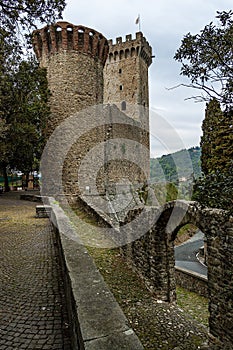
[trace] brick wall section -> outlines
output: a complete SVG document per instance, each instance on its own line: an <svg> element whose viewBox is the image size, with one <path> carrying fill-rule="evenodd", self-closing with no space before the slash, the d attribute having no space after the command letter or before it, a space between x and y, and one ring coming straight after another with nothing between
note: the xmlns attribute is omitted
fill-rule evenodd
<svg viewBox="0 0 233 350"><path fill-rule="evenodd" d="M48 122L47 127L48 135L50 135L61 122L75 113L80 111L90 106L102 103L103 101L103 76L102 72L103 68L102 62L98 61L95 61L91 56L85 55L81 52L69 52L63 51L59 53L41 61L41 66L47 67L47 76L49 83L49 87L51 94L50 100L51 116Z"/></svg>
<svg viewBox="0 0 233 350"><path fill-rule="evenodd" d="M144 134L144 130L142 130L139 123L128 117L114 106L105 106L92 118L102 125L97 126L89 120L89 122L93 127L88 132L83 134L71 148L64 163L63 172L65 192L73 194L85 194L85 187L89 186L91 194L100 195L105 194L105 190L110 188L111 184L120 183L125 179L132 183L143 184L147 181L149 174L147 167L147 158L149 154L149 150L147 144L143 144L142 134ZM90 160L92 165L96 166L98 170L96 177L92 176L90 171L91 169L90 163L85 164L85 158L87 155ZM148 153L146 155L139 149L143 147ZM93 156L90 152L95 149ZM101 114L101 120L97 120ZM80 172L80 164L83 168ZM128 156L128 161L125 157ZM116 142L113 140L120 140Z"/></svg>
<svg viewBox="0 0 233 350"><path fill-rule="evenodd" d="M233 287L232 281L233 261L233 220L226 211L215 209L203 208L196 202L177 201L166 203L163 208L148 208L147 213L143 216L146 223L154 217L159 217L145 235L121 249L129 264L141 275L148 287L157 298L167 301L175 301L176 297L175 292L176 283L175 278L174 255L174 240L180 227L188 223L192 223L205 233L207 239L208 261L208 289L210 318L209 322L210 332L221 341L226 344L233 345L232 333L233 315L232 303ZM138 214L132 211L128 216L127 220L128 224ZM133 235L135 230L133 227L132 232L128 231L127 235Z"/></svg>

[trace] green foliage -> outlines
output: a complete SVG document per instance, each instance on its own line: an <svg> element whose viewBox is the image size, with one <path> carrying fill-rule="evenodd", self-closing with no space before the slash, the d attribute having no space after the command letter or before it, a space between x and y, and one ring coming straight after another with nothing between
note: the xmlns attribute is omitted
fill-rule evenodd
<svg viewBox="0 0 233 350"><path fill-rule="evenodd" d="M6 146L5 148L7 133L7 126L5 120L0 117L0 162L4 160L5 159L6 151Z"/></svg>
<svg viewBox="0 0 233 350"><path fill-rule="evenodd" d="M4 70L13 70L18 64L18 62L25 53L25 48L31 47L31 36L32 32L36 27L36 23L53 23L58 18L62 18L62 12L66 5L65 0L49 0L51 1L43 0L0 0L0 77L2 81Z"/></svg>
<svg viewBox="0 0 233 350"><path fill-rule="evenodd" d="M188 178L193 177L197 178L201 175L200 160L201 151L200 147L193 147L187 150L182 150L168 155L164 155L159 158L150 158L150 177L152 182L159 182L163 181L174 182L178 182L179 178L183 177Z"/></svg>
<svg viewBox="0 0 233 350"><path fill-rule="evenodd" d="M58 18L62 18L62 12L66 6L65 0L49 0L51 1L43 0L0 0L0 21L1 27L5 29L5 31L16 34L20 30L24 30L31 28L33 25L35 28L35 22L47 23L53 22Z"/></svg>
<svg viewBox="0 0 233 350"><path fill-rule="evenodd" d="M229 210L232 214L233 212L233 168L231 168L226 172L224 173L217 171L214 173L210 174L198 179L195 183L194 186L193 200L196 200L202 204L206 206L222 209Z"/></svg>
<svg viewBox="0 0 233 350"><path fill-rule="evenodd" d="M186 34L183 39L180 47L177 51L174 57L176 61L181 62L181 75L188 77L190 80L190 84L180 84L185 86L195 88L200 90L202 94L195 97L198 100L203 100L208 101L215 98L228 109L233 104L233 69L232 71L233 63L233 11L218 12L216 17L219 21L218 24L211 23L205 26L203 30L200 31L200 34L193 35L190 33Z"/></svg>
<svg viewBox="0 0 233 350"><path fill-rule="evenodd" d="M202 170L205 175L207 175L217 171L224 172L229 169L232 163L233 155L233 121L232 114L233 116L233 111L228 111L222 112L219 102L215 99L212 99L207 105L205 116L202 126L203 134L201 141L202 152L201 159Z"/></svg>
<svg viewBox="0 0 233 350"><path fill-rule="evenodd" d="M7 83L4 90L0 90L5 102L0 105L0 114L7 125L7 129L5 133L6 137L0 140L0 148L5 150L3 159L0 158L0 165L3 169L6 165L12 169L16 169L27 173L38 168L38 163L44 144L44 132L45 126L49 113L49 108L47 104L49 95L45 70L38 67L38 63L32 57L27 61L22 61L19 66L15 71L5 75L5 80Z"/></svg>
<svg viewBox="0 0 233 350"><path fill-rule="evenodd" d="M47 101L48 97L48 92L45 72L39 69L37 64L30 57L25 59L28 53L25 49L30 47L29 43L32 30L36 28L36 23L49 23L53 22L58 18L62 18L62 12L65 6L65 0L0 0L0 124L7 124L7 134L0 134L0 167L5 179L5 189L8 190L8 185L7 168L15 168L27 172L38 167L38 159L41 153L42 147L44 141L42 132L48 113Z"/></svg>
<svg viewBox="0 0 233 350"><path fill-rule="evenodd" d="M215 99L212 99L207 105L205 117L202 127L203 131L203 135L201 139L202 153L201 159L204 176L195 182L194 189L193 199L198 201L204 205L217 208L233 211L233 176L232 172L233 168L233 150L232 146L233 142L233 110L228 109L222 112L219 102Z"/></svg>

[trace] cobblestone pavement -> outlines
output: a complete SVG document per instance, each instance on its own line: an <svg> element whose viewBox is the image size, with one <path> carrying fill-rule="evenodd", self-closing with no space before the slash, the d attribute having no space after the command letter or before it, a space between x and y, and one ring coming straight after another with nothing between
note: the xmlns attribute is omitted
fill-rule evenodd
<svg viewBox="0 0 233 350"><path fill-rule="evenodd" d="M35 203L20 200L9 194L0 196L0 321L0 350L21 350L25 349L34 350L38 349L57 350L70 350L69 327L65 302L62 275L58 252L58 247L55 236L51 229L48 219L41 219L35 218Z"/></svg>

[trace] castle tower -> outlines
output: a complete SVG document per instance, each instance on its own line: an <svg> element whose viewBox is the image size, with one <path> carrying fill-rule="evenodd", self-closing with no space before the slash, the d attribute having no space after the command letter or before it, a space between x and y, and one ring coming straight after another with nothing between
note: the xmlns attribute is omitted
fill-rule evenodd
<svg viewBox="0 0 233 350"><path fill-rule="evenodd" d="M51 116L47 126L48 135L65 119L76 112L93 105L103 103L103 69L108 53L108 43L106 39L103 35L92 29L80 25L76 26L67 22L57 22L56 24L48 26L33 32L33 42L34 50L41 66L47 68L47 77L51 96L50 100Z"/></svg>
<svg viewBox="0 0 233 350"><path fill-rule="evenodd" d="M104 103L113 103L128 116L136 120L141 122L142 127L149 128L149 118L148 111L149 105L148 72L148 68L152 62L152 48L146 40L142 32L136 32L136 39L132 39L132 34L127 35L124 42L121 37L116 38L116 44L113 44L113 40L109 40L109 55L104 70ZM145 108L148 112L144 111Z"/></svg>
<svg viewBox="0 0 233 350"><path fill-rule="evenodd" d="M142 32L137 32L134 40L131 34L127 35L124 42L121 37L116 38L116 42L114 45L112 40L109 40L109 54L104 69L104 103L114 104L125 114L137 122L139 122L140 127L142 128L139 142L150 150L149 131L149 97L148 74L148 69L152 62L152 48L144 37ZM149 178L150 168L150 163L149 152L148 154L147 164L144 169L148 179Z"/></svg>
<svg viewBox="0 0 233 350"><path fill-rule="evenodd" d="M41 67L47 68L47 75L48 83L51 94L49 102L50 106L51 114L47 124L46 134L48 138L58 126L68 118L78 112L85 111L88 107L98 105L103 103L103 68L108 55L109 48L107 39L100 33L92 29L80 25L76 25L66 22L57 22L56 24L48 26L33 32L33 47ZM72 144L63 163L60 167L62 174L63 188L65 193L70 195L79 193L78 178L78 172L81 163L87 153L96 143L101 142L104 138L104 127L94 129L92 133L82 135L77 141L73 141L76 134L72 134L72 130L64 132L64 137L62 141L65 145ZM50 184L44 191L54 195L61 193L61 187L56 186L56 181L52 184L53 179L51 179ZM55 156L51 153L48 157L48 163L47 168L53 169ZM81 126L78 121L74 129L78 130ZM63 146L59 143L57 147L58 152ZM44 178L49 179L49 174L45 173ZM89 123L95 119L94 115ZM88 120L84 120L84 125ZM54 170L54 174L58 171ZM57 153L56 148L54 153Z"/></svg>

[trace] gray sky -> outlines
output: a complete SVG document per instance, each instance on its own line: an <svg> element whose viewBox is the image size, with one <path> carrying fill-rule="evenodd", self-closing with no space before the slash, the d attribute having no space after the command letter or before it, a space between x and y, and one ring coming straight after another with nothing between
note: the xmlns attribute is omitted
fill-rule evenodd
<svg viewBox="0 0 233 350"><path fill-rule="evenodd" d="M150 104L151 114L150 122L151 142L151 156L154 157L173 152L180 149L199 145L200 141L202 121L204 117L205 103L196 103L192 100L185 101L185 98L192 96L194 92L190 89L182 87L171 90L167 89L182 82L189 83L188 79L180 76L180 65L172 58L179 47L182 39L186 33L197 34L207 24L215 20L216 11L228 10L232 9L232 0L117 0L113 1L99 0L67 0L67 6L63 14L63 20L76 24L80 24L95 29L103 34L107 39L114 39L120 36L124 39L127 34L135 35L139 28L135 23L136 17L140 14L142 32L152 46L155 57L149 71Z"/></svg>

